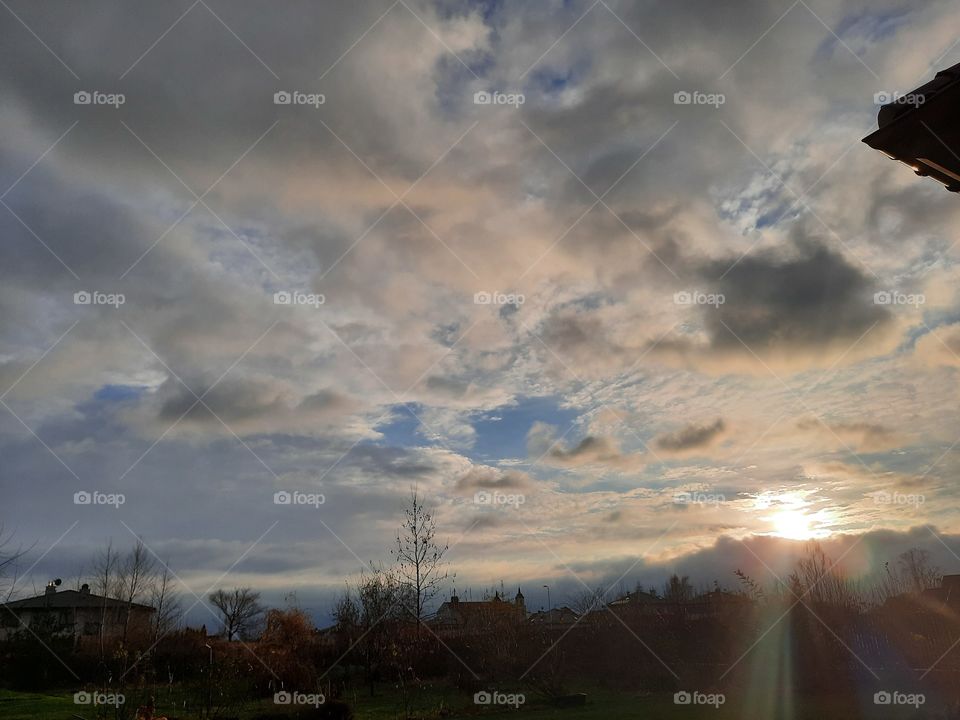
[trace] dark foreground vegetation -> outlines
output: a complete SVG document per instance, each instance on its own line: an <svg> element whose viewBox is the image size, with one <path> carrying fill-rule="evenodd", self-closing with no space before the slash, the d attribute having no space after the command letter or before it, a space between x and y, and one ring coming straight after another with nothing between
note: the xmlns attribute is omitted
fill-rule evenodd
<svg viewBox="0 0 960 720"><path fill-rule="evenodd" d="M371 567L351 583L333 609L334 625L319 629L291 596L285 608L265 609L253 588L216 589L202 600L220 620L214 631L181 627L182 599L171 592L168 573L149 559L141 542L123 557L108 548L94 565L104 596L85 593L95 607L101 597L99 621L81 632L56 613L37 614L28 625L8 605L0 629L0 718L57 718L131 720L241 720L298 718L312 720L463 718L518 713L536 718L704 717L717 718L960 718L960 576L943 575L920 550L904 553L868 582L849 582L814 543L789 576L767 586L739 571L732 587L695 590L685 577L672 576L660 589L585 592L555 614L527 613L520 594L511 602L496 593L482 602L447 601L434 613L426 612L445 577L442 547L435 543L432 519L413 497L407 524L399 532L394 564ZM106 593L121 599L107 608Z"/></svg>

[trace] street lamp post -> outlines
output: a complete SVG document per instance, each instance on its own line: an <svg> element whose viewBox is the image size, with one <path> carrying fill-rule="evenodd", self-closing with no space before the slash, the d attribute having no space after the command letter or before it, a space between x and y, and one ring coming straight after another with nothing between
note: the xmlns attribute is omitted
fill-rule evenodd
<svg viewBox="0 0 960 720"><path fill-rule="evenodd" d="M211 711L212 705L212 684L213 680L212 676L213 668L213 648L211 644L208 643L204 645L209 651L209 663L207 673L207 687L206 712L208 718Z"/></svg>
<svg viewBox="0 0 960 720"><path fill-rule="evenodd" d="M548 612L553 609L552 608L552 604L550 598L550 589L548 585L543 585L547 592L548 602Z"/></svg>

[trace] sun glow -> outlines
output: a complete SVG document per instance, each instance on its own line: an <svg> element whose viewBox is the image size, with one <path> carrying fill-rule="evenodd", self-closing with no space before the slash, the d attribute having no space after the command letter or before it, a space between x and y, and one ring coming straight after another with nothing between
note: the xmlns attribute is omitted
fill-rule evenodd
<svg viewBox="0 0 960 720"><path fill-rule="evenodd" d="M818 533L812 526L813 518L801 510L783 510L776 513L770 518L776 535L787 539L800 540L808 540L816 537Z"/></svg>
<svg viewBox="0 0 960 720"><path fill-rule="evenodd" d="M815 511L810 508L811 504L807 498L797 493L784 493L776 495L772 494L763 494L757 498L756 505L757 509L771 510L770 514L761 518L770 524L771 530L769 534L786 539L805 541L829 536L834 523L833 512L823 508Z"/></svg>

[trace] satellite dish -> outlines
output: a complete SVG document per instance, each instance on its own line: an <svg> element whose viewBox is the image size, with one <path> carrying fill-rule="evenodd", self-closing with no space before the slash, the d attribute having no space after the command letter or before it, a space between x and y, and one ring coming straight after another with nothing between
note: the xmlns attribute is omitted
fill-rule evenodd
<svg viewBox="0 0 960 720"><path fill-rule="evenodd" d="M62 583L62 579L58 578L54 580L54 585L59 587Z"/></svg>

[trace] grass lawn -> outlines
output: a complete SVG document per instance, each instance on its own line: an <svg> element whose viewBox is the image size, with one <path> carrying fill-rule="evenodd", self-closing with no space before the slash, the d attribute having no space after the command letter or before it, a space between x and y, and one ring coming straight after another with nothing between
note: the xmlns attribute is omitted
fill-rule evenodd
<svg viewBox="0 0 960 720"><path fill-rule="evenodd" d="M586 707L560 709L532 699L518 710L474 706L471 699L452 689L438 688L420 693L418 702L414 703L414 717L426 720L461 720L520 716L538 720L614 720L618 718L648 718L660 720L696 720L700 718L715 720L741 720L744 709L729 703L719 708L682 706L674 705L671 694L638 695L600 690L589 691ZM4 720L95 720L96 716L89 707L75 705L71 694L22 693L0 690L0 717ZM357 720L405 720L399 695L384 692L372 698L366 693L358 690L356 697L345 698L352 706ZM819 720L842 717L853 720L859 716L850 714L849 708L822 698L815 701L807 697L788 720ZM238 716L243 720L247 720L255 715L279 710L269 699L248 705ZM911 712L890 712L891 708L866 707L860 718L910 718ZM181 715L182 720L196 716ZM755 720L772 720L776 718L757 718Z"/></svg>
<svg viewBox="0 0 960 720"><path fill-rule="evenodd" d="M72 713L76 712L77 706L74 704L72 694L51 695L30 693L22 693L0 690L0 717L4 720L33 720L41 718L70 718Z"/></svg>

